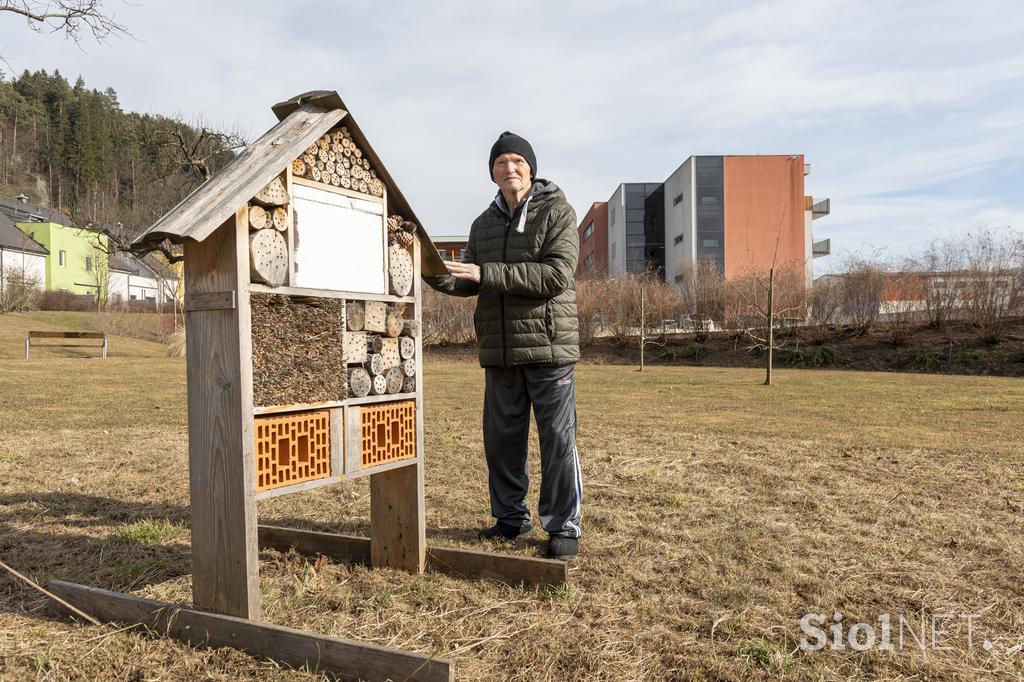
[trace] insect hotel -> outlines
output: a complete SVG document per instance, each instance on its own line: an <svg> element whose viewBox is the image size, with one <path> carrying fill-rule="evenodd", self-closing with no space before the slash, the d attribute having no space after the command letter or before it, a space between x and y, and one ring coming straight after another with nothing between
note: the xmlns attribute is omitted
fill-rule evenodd
<svg viewBox="0 0 1024 682"><path fill-rule="evenodd" d="M54 590L108 620L143 622L189 641L232 646L299 666L311 665L364 679L449 679L449 664L440 659L262 624L258 560L259 548L289 549L418 573L426 569L538 586L566 581L564 562L427 545L425 536L421 306L421 275L446 273L438 253L399 189L336 92L317 91L272 107L280 122L151 227L136 243L143 248L169 240L184 246L193 599L195 609L175 607L173 618L165 615L171 605L55 581ZM371 494L369 539L258 525L258 500L369 476Z"/></svg>

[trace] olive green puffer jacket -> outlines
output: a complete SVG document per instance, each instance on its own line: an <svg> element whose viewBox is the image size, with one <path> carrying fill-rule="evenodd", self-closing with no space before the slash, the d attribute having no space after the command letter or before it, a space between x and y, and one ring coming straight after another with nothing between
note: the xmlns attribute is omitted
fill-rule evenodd
<svg viewBox="0 0 1024 682"><path fill-rule="evenodd" d="M507 367L535 364L561 365L575 363L579 358L578 323L574 277L578 259L579 248L575 213L558 187L548 181L536 180L527 203L526 219L519 232L522 204L511 218L494 202L473 222L462 260L481 266L480 284L447 276L424 278L430 286L445 293L461 296L479 296L474 317L481 367Z"/></svg>

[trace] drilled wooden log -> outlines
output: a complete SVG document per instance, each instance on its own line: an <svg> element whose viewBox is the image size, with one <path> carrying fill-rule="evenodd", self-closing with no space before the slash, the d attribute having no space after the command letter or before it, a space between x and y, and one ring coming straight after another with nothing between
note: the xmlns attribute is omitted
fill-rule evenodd
<svg viewBox="0 0 1024 682"><path fill-rule="evenodd" d="M317 143L319 150L324 151L328 149L330 142L329 138L326 135L318 139Z"/></svg>
<svg viewBox="0 0 1024 682"><path fill-rule="evenodd" d="M384 338L380 355L383 360L385 369L393 367L398 367L401 363L401 359L398 346L398 339L394 338Z"/></svg>
<svg viewBox="0 0 1024 682"><path fill-rule="evenodd" d="M367 335L363 332L344 332L343 361L347 364L362 364L366 362L368 353Z"/></svg>
<svg viewBox="0 0 1024 682"><path fill-rule="evenodd" d="M403 321L402 315L397 309L393 308L388 311L388 314L386 320L386 334L390 337L398 337L402 330L404 319Z"/></svg>
<svg viewBox="0 0 1024 682"><path fill-rule="evenodd" d="M331 184L336 187L339 187L341 184L341 176L336 173L331 175Z"/></svg>
<svg viewBox="0 0 1024 682"><path fill-rule="evenodd" d="M365 301L365 307L364 328L368 331L383 333L386 331L386 326L387 304L381 301Z"/></svg>
<svg viewBox="0 0 1024 682"><path fill-rule="evenodd" d="M415 376L416 370L416 364L414 359L408 359L403 361L401 365L401 369L405 377L411 377Z"/></svg>
<svg viewBox="0 0 1024 682"><path fill-rule="evenodd" d="M314 166L311 169L309 177L316 181L321 181L321 173L320 169Z"/></svg>
<svg viewBox="0 0 1024 682"><path fill-rule="evenodd" d="M376 353L380 353L383 347L383 337L373 334L375 335L368 335L368 339L367 344L369 352Z"/></svg>
<svg viewBox="0 0 1024 682"><path fill-rule="evenodd" d="M292 163L292 171L295 176L301 177L305 174L306 170L306 164L302 158L297 158Z"/></svg>
<svg viewBox="0 0 1024 682"><path fill-rule="evenodd" d="M253 281L273 286L281 286L285 281L288 265L288 252L287 243L281 233L275 230L262 229L250 234L250 274Z"/></svg>
<svg viewBox="0 0 1024 682"><path fill-rule="evenodd" d="M267 221L268 217L267 212L264 208L256 204L254 204L249 206L248 211L249 228L259 230L267 226Z"/></svg>
<svg viewBox="0 0 1024 682"><path fill-rule="evenodd" d="M399 367L390 367L385 373L387 384L387 393L392 394L396 394L400 392L404 381L405 376Z"/></svg>
<svg viewBox="0 0 1024 682"><path fill-rule="evenodd" d="M387 391L387 380L385 374L381 374L373 377L372 392L375 395L384 395Z"/></svg>
<svg viewBox="0 0 1024 682"><path fill-rule="evenodd" d="M354 397L363 397L369 394L372 386L372 378L368 372L362 367L357 367L349 370L348 383L350 394Z"/></svg>
<svg viewBox="0 0 1024 682"><path fill-rule="evenodd" d="M382 374L387 368L383 356L378 353L371 353L367 355L365 366L371 375L376 376Z"/></svg>
<svg viewBox="0 0 1024 682"><path fill-rule="evenodd" d="M399 347L400 355L403 360L407 360L411 359L415 356L416 342L414 338L407 336L402 336L399 340Z"/></svg>
<svg viewBox="0 0 1024 682"><path fill-rule="evenodd" d="M412 259L408 251L400 244L396 244L389 247L389 270L392 293L399 296L405 296L409 294L413 283L414 272Z"/></svg>
<svg viewBox="0 0 1024 682"><path fill-rule="evenodd" d="M270 214L270 218L273 228L279 231L283 232L287 230L288 220L288 209L285 207L275 207Z"/></svg>
<svg viewBox="0 0 1024 682"><path fill-rule="evenodd" d="M346 175L347 176L342 176L341 181L341 187L347 189L351 188L351 182L350 178Z"/></svg>
<svg viewBox="0 0 1024 682"><path fill-rule="evenodd" d="M254 197L254 201L266 207L285 205L288 201L288 194L283 180L278 176L272 180L258 193Z"/></svg>
<svg viewBox="0 0 1024 682"><path fill-rule="evenodd" d="M360 331L364 329L365 313L364 305L362 301L348 301L346 307L347 328L351 331Z"/></svg>
<svg viewBox="0 0 1024 682"><path fill-rule="evenodd" d="M416 391L416 380L415 376L409 376L404 379L403 383L402 392L405 393L412 393Z"/></svg>
<svg viewBox="0 0 1024 682"><path fill-rule="evenodd" d="M368 189L367 184L365 180L360 180L359 182L359 186L358 190L359 192L364 194L368 193Z"/></svg>

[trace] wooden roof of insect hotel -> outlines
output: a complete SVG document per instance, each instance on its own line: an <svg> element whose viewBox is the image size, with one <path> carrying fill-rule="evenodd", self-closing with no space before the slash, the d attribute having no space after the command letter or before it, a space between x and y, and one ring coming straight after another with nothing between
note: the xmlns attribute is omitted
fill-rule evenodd
<svg viewBox="0 0 1024 682"><path fill-rule="evenodd" d="M186 240L203 241L282 171L309 146L343 120L354 140L369 159L387 190L387 213L396 213L418 225L417 236L421 244L421 262L424 275L447 273L429 236L392 177L370 144L336 91L311 91L274 105L272 109L280 122L240 153L215 175L196 189L136 239L135 245L141 247L154 246L166 239L179 244Z"/></svg>

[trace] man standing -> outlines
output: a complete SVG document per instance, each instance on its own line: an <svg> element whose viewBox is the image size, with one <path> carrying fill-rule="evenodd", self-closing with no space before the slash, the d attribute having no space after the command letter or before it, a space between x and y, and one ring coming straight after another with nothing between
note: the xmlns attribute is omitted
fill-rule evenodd
<svg viewBox="0 0 1024 682"><path fill-rule="evenodd" d="M436 290L456 296L479 296L474 317L481 366L485 368L483 431L492 515L497 523L479 534L482 539L521 539L532 533L530 514L525 501L528 485L527 448L531 405L538 425L542 474L539 508L541 526L549 533L548 556L566 560L578 554L582 481L577 450L574 367L579 358L578 325L574 279L579 251L575 213L556 184L537 178L537 160L531 145L520 136L505 131L492 146L488 163L489 175L499 188L496 198L473 223L461 263L446 262L450 275L425 279Z"/></svg>

